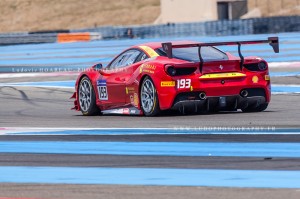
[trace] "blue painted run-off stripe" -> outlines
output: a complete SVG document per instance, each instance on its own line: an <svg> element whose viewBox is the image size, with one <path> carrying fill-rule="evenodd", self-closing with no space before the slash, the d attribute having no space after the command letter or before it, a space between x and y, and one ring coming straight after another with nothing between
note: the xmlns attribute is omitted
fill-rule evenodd
<svg viewBox="0 0 300 199"><path fill-rule="evenodd" d="M211 143L207 142L203 143L170 142L67 142L63 141L61 142L47 141L39 142L33 141L23 142L7 141L5 142L0 142L0 153L40 153L63 154L97 154L120 155L155 155L162 156L160 155L173 156L219 156L228 157L232 156L239 157L291 157L300 158L300 143Z"/></svg>
<svg viewBox="0 0 300 199"><path fill-rule="evenodd" d="M170 169L148 168L89 168L67 167L13 167L0 167L0 183L40 183L73 184L99 184L122 185L151 185L174 186L202 186L225 187L238 187L261 188L300 188L300 171L274 171L252 170L223 170L201 169Z"/></svg>
<svg viewBox="0 0 300 199"><path fill-rule="evenodd" d="M37 82L29 82L11 83L1 83L0 86L19 86L36 87L58 87L67 88L65 87L71 88L75 88L75 81L71 80L69 81L55 81Z"/></svg>
<svg viewBox="0 0 300 199"><path fill-rule="evenodd" d="M300 93L300 85L287 86L283 85L279 86L278 85L276 86L271 86L271 91L275 93Z"/></svg>

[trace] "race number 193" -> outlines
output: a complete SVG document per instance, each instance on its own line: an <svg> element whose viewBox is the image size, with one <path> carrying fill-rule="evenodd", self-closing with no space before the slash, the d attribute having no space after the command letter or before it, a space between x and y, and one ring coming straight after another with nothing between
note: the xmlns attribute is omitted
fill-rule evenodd
<svg viewBox="0 0 300 199"><path fill-rule="evenodd" d="M191 79L181 79L177 80L177 88L190 88L191 86Z"/></svg>

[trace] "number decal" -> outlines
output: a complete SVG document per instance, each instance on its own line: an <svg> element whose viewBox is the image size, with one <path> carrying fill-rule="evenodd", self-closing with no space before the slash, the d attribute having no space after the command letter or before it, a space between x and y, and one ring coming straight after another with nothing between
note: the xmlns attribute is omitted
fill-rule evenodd
<svg viewBox="0 0 300 199"><path fill-rule="evenodd" d="M97 86L99 98L101 100L108 100L108 94L106 82L105 80L98 80L97 82Z"/></svg>
<svg viewBox="0 0 300 199"><path fill-rule="evenodd" d="M108 100L107 89L107 87L105 86L98 86L99 99L102 100Z"/></svg>
<svg viewBox="0 0 300 199"><path fill-rule="evenodd" d="M177 80L177 86L178 90L180 88L190 88L191 86L191 79L181 79Z"/></svg>

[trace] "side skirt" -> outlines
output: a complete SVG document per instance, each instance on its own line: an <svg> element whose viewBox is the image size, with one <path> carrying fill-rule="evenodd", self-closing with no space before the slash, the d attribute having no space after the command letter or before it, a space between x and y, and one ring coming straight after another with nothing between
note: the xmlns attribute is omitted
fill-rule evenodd
<svg viewBox="0 0 300 199"><path fill-rule="evenodd" d="M143 114L142 111L135 107L125 107L123 108L119 108L106 110L100 111L104 114L110 114L125 115L141 115Z"/></svg>

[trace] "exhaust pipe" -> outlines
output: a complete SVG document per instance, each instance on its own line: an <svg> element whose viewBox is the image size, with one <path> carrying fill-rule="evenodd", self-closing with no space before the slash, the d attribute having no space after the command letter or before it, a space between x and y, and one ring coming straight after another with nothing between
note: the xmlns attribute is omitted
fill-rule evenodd
<svg viewBox="0 0 300 199"><path fill-rule="evenodd" d="M201 92L199 95L200 100L205 100L206 99L206 95L205 92Z"/></svg>
<svg viewBox="0 0 300 199"><path fill-rule="evenodd" d="M246 97L248 96L248 91L246 90L242 90L240 94L241 96L245 98Z"/></svg>

